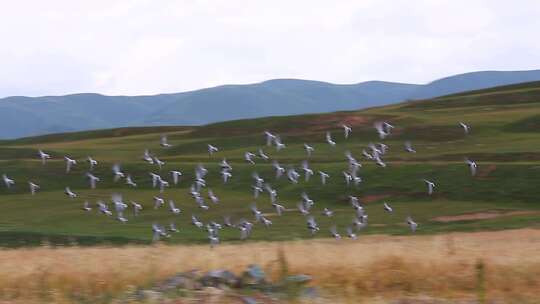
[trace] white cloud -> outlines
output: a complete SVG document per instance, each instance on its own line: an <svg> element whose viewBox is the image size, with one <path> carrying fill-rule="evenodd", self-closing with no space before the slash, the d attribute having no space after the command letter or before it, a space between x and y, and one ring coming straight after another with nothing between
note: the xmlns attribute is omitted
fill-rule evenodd
<svg viewBox="0 0 540 304"><path fill-rule="evenodd" d="M63 0L49 1L27 0L2 2L0 36L0 96L17 95L43 95L88 92L131 95L181 91L228 83L249 83L274 78L306 78L341 83L351 83L374 79L421 83L455 73L488 69L510 70L540 68L540 43L536 38L540 23L540 2L533 0L516 2L483 0L431 1L378 1L374 0L352 1L172 1L77 1Z"/></svg>

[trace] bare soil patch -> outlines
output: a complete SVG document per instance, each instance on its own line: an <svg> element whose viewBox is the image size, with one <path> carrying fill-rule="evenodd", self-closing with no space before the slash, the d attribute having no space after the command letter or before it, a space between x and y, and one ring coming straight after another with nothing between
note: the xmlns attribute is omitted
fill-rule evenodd
<svg viewBox="0 0 540 304"><path fill-rule="evenodd" d="M508 211L506 212L494 210L489 210L489 211L473 213L464 214L451 216L442 216L436 217L432 219L433 221L446 223L450 222L463 221L482 220L503 217L522 215L536 214L540 214L540 211Z"/></svg>

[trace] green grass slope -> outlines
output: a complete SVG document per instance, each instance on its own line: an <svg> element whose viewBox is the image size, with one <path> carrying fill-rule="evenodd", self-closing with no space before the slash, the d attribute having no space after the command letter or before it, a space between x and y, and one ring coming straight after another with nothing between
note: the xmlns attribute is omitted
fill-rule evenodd
<svg viewBox="0 0 540 304"><path fill-rule="evenodd" d="M252 172L257 172L279 192L279 199L288 209L295 209L302 192L306 192L316 201L312 213L318 220L321 230L315 237L329 237L328 229L335 223L342 234L353 219L353 211L348 202L348 195L356 195L362 201L369 216L369 226L359 233L409 234L404 219L410 215L419 223L418 233L504 229L539 226L540 220L540 136L540 82L485 90L358 111L231 121L198 127L131 128L62 134L0 142L0 174L6 174L17 181L12 190L0 185L0 202L2 209L0 220L0 246L36 245L45 242L54 244L149 243L152 236L151 223L167 224L174 221L180 230L166 241L173 243L207 242L207 233L190 224L191 214L195 214L205 222L212 220L221 222L224 215L230 215L234 222L242 218L254 220L249 208L253 201L274 222L270 229L256 223L251 240L284 240L310 237L304 217L295 210L287 211L282 217L274 216L268 195L264 192L257 200L252 197ZM318 176L293 186L285 179L275 180L270 163L257 158L257 165L248 165L243 158L244 151L256 152L260 148L283 165L299 167L306 157L302 143L312 144L316 150L310 160L312 169L328 172L331 176L326 186L321 186ZM167 163L159 174L169 177L168 170L179 169L185 173L179 186L170 186L162 196L166 199L173 199L183 212L175 216L165 208L154 210L152 197L159 194L151 185L150 172L159 172L158 168L140 160L146 148ZM111 193L121 193L127 203L131 200L142 203L145 208L137 218L128 212L128 222L124 224L93 211L85 212L80 209L86 199L93 205L99 199L110 201ZM205 211L200 210L188 193L196 164L204 164L209 170L208 185L222 200ZM362 158L361 151L370 143L380 142L372 123L379 120L388 120L396 127L392 135L383 141L391 148L385 158L388 167L381 168ZM346 186L341 172L347 168L344 152L349 150L363 164L360 173L364 180L359 187ZM89 188L84 175L88 168L84 160L89 154L100 162L95 172L102 180L94 191ZM122 182L113 183L111 167L117 162L122 164L123 170L133 176L139 187L133 190ZM287 148L279 152L265 145L264 129L280 134ZM224 185L220 179L218 162L226 157L234 168L232 182ZM63 160L64 154L80 160L72 172L66 175ZM479 167L478 175L472 178L464 161L465 157L477 160ZM221 230L222 241L238 241L238 229ZM427 196L423 178L432 179L437 183L435 195ZM54 158L43 167L37 157L39 148L51 154ZM29 194L27 183L29 179L41 185L41 191L33 197ZM165 150L159 146L160 134L167 134L172 147ZM340 127L343 123L353 126L352 136L346 140ZM412 154L403 151L403 142L411 140L418 153ZM338 144L335 148L325 142L326 131L331 131ZM67 185L80 196L70 200L62 192ZM466 137L458 124L461 120L471 125L471 133ZM210 142L221 150L210 158L205 147ZM319 214L325 206L336 212L330 219ZM393 214L386 213L381 206L385 200L395 209ZM456 215L469 215L450 221L440 221Z"/></svg>

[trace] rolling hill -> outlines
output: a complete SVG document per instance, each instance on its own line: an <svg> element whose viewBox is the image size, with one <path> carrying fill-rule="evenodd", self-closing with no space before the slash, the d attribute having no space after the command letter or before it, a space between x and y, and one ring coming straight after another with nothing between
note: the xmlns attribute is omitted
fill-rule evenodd
<svg viewBox="0 0 540 304"><path fill-rule="evenodd" d="M0 99L0 138L14 138L34 135L74 131L134 126L185 125L202 125L215 122L236 119L324 112L343 110L353 110L389 104L411 99L423 99L460 92L516 83L540 80L540 70L507 72L497 71L476 72L451 76L423 85L375 81L371 81L347 85L340 85L323 82L293 79L277 79L254 84L242 85L227 85L182 93L147 96L106 96L98 94L77 94L62 96L28 97L17 96Z"/></svg>
<svg viewBox="0 0 540 304"><path fill-rule="evenodd" d="M151 223L176 223L180 231L172 235L166 242L180 243L207 242L207 234L190 223L191 214L196 214L204 223L211 220L222 222L223 215L230 215L235 222L243 218L253 220L249 207L254 203L274 222L270 229L256 223L251 239L257 240L277 240L310 238L304 217L295 209L302 192L306 191L315 202L313 212L322 230L315 237L329 237L328 229L335 223L342 234L354 215L347 196L358 195L369 217L369 225L359 234L411 234L403 220L410 215L419 223L418 234L537 227L540 220L539 188L540 176L540 82L532 82L354 111L236 120L200 126L128 128L49 135L0 142L0 174L6 174L17 182L10 190L0 184L0 204L3 208L0 223L0 246L36 245L45 242L51 244L148 243L152 236ZM306 157L303 147L304 142L312 144L316 149L309 161L314 171L326 171L330 176L328 185L321 186L318 176L292 185L285 179L276 180L270 163L258 158L253 166L244 161L244 151L258 152L259 147L286 167L298 167ZM129 222L123 224L96 211L95 203L99 200L110 201L112 193L121 193L126 201L138 201L145 207L139 217L127 212ZM165 208L154 209L153 196L160 194L152 186L149 172L157 172L169 180L169 170L180 169L185 173L178 186L171 185L162 196L166 199L173 199L182 210L181 215L174 215ZM198 208L189 194L194 169L199 163L208 168L207 184L220 198L221 202L204 211ZM373 127L373 122L387 120L396 126L392 135L383 141L390 149L384 158L388 166L384 169L361 156L370 143L381 142ZM267 192L255 200L251 188L255 170L279 192L279 201L290 210L280 217L274 214ZM359 171L364 181L357 187L346 185L341 172L347 169L345 151L350 151L364 165ZM140 186L131 189L123 182L113 182L111 167L118 161ZM102 178L95 190L89 189L85 174L88 169L84 160L89 154L100 162L94 174ZM265 146L264 129L280 134L287 147L282 152ZM224 157L233 165L233 177L230 183L222 184L218 164ZM166 163L162 170L141 160L144 149L148 149ZM223 242L237 242L239 234L237 229L227 228L219 233ZM71 173L65 173L63 155L68 155L80 161ZM478 161L478 174L473 178L464 162L465 157ZM54 157L44 167L37 158L38 149L43 149ZM437 186L434 195L427 195L423 179L434 180ZM40 185L42 190L34 196L30 195L26 183L30 180ZM343 137L342 122L351 125L354 131L348 140ZM167 149L159 146L160 134L167 134L172 147ZM405 153L402 143L411 140L418 153ZM206 149L208 142L218 146L221 150L210 158ZM325 142L326 131L331 132L338 145L333 148ZM67 185L79 195L71 200L62 193ZM334 211L334 216L329 218L319 215L325 206ZM458 122L467 122L471 127L470 135L465 135ZM80 210L84 201L89 201L94 208L90 213ZM395 209L391 215L384 211L382 202L387 202Z"/></svg>

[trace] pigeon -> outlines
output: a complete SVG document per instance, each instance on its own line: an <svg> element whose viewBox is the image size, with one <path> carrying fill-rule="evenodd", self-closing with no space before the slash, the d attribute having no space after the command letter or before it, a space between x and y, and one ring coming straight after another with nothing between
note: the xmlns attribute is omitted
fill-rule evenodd
<svg viewBox="0 0 540 304"><path fill-rule="evenodd" d="M333 211L329 210L331 209L325 208L324 209L322 213L322 215L329 217L331 217L333 215Z"/></svg>
<svg viewBox="0 0 540 304"><path fill-rule="evenodd" d="M471 173L471 176L475 176L477 171L477 166L476 162L469 159L465 159L466 164L468 165Z"/></svg>
<svg viewBox="0 0 540 304"><path fill-rule="evenodd" d="M341 239L341 235L337 232L337 229L335 225L333 225L332 227L331 225L330 232L332 236L333 237L337 240L340 240Z"/></svg>
<svg viewBox="0 0 540 304"><path fill-rule="evenodd" d="M85 201L83 205L82 210L87 211L87 212L92 210L92 208L90 206L88 201Z"/></svg>
<svg viewBox="0 0 540 304"><path fill-rule="evenodd" d="M266 137L266 145L271 147L272 143L275 139L276 138L274 134L273 134L268 131L264 131L264 133Z"/></svg>
<svg viewBox="0 0 540 304"><path fill-rule="evenodd" d="M276 173L276 179L279 179L285 172L286 171L285 168L281 167L279 163L277 161L273 161L272 165Z"/></svg>
<svg viewBox="0 0 540 304"><path fill-rule="evenodd" d="M157 187L157 184L158 186L160 179L161 181L161 177L157 174L151 172L149 173L152 179L152 184L153 188Z"/></svg>
<svg viewBox="0 0 540 304"><path fill-rule="evenodd" d="M313 235L318 231L320 230L317 223L316 222L313 216L311 216L307 218L307 227L311 234L312 235Z"/></svg>
<svg viewBox="0 0 540 304"><path fill-rule="evenodd" d="M67 156L65 156L64 159L66 163L66 173L68 173L72 170L70 169L77 164L77 161Z"/></svg>
<svg viewBox="0 0 540 304"><path fill-rule="evenodd" d="M466 124L462 122L460 122L459 125L463 128L465 136L466 135L468 135L470 131L470 127Z"/></svg>
<svg viewBox="0 0 540 304"><path fill-rule="evenodd" d="M357 235L354 233L352 228L351 227L347 227L347 236L352 239L355 240L357 239Z"/></svg>
<svg viewBox="0 0 540 304"><path fill-rule="evenodd" d="M334 141L333 140L331 136L331 134L332 133L328 132L326 134L326 139L327 143L331 145L332 147L336 146L336 142Z"/></svg>
<svg viewBox="0 0 540 304"><path fill-rule="evenodd" d="M408 217L407 217L406 221L410 228L412 232L415 232L417 228L418 224L417 223L413 221L413 220L410 216Z"/></svg>
<svg viewBox="0 0 540 304"><path fill-rule="evenodd" d="M142 159L149 163L150 164L154 164L154 160L148 149L147 148L144 152Z"/></svg>
<svg viewBox="0 0 540 304"><path fill-rule="evenodd" d="M122 172L119 164L114 164L112 168L113 173L114 177L113 179L115 183L116 182L120 179L125 177L125 174Z"/></svg>
<svg viewBox="0 0 540 304"><path fill-rule="evenodd" d="M320 175L321 179L321 183L324 185L326 184L326 180L330 177L330 175L322 171L318 171L318 172Z"/></svg>
<svg viewBox="0 0 540 304"><path fill-rule="evenodd" d="M155 196L153 197L154 201L154 209L157 209L165 204L164 199L160 197Z"/></svg>
<svg viewBox="0 0 540 304"><path fill-rule="evenodd" d="M303 202L299 202L297 205L298 210L299 210L302 215L309 215L309 212L305 207Z"/></svg>
<svg viewBox="0 0 540 304"><path fill-rule="evenodd" d="M342 126L344 130L344 135L345 139L348 139L349 136L352 131L352 128L349 126L343 124Z"/></svg>
<svg viewBox="0 0 540 304"><path fill-rule="evenodd" d="M263 183L264 183L264 179L259 176L258 173L254 172L252 174L252 178L253 178L257 187L262 187Z"/></svg>
<svg viewBox="0 0 540 304"><path fill-rule="evenodd" d="M311 146L305 143L304 144L304 148L306 152L308 157L312 157L311 156L315 149Z"/></svg>
<svg viewBox="0 0 540 304"><path fill-rule="evenodd" d="M154 156L153 159L153 163L157 165L159 168L160 171L165 164L165 162L160 160L159 158Z"/></svg>
<svg viewBox="0 0 540 304"><path fill-rule="evenodd" d="M219 203L219 199L214 193L211 189L208 189L208 197L211 201L212 203L217 204Z"/></svg>
<svg viewBox="0 0 540 304"><path fill-rule="evenodd" d="M155 241L159 241L161 237L166 237L167 235L167 234L163 228L157 224L153 223L155 224L152 225L153 237L152 241L157 242Z"/></svg>
<svg viewBox="0 0 540 304"><path fill-rule="evenodd" d="M137 184L133 181L132 176L128 174L126 178L126 184L132 187L137 187Z"/></svg>
<svg viewBox="0 0 540 304"><path fill-rule="evenodd" d="M106 205L103 201L98 201L97 206L98 204L99 212L108 216L112 216L112 212L108 209L107 203Z"/></svg>
<svg viewBox="0 0 540 304"><path fill-rule="evenodd" d="M87 157L87 161L89 164L89 171L93 171L93 170L98 163L96 160L89 156Z"/></svg>
<svg viewBox="0 0 540 304"><path fill-rule="evenodd" d="M424 179L424 181L426 184L428 188L428 195L431 195L433 192L434 187L436 186L435 183L428 180Z"/></svg>
<svg viewBox="0 0 540 304"><path fill-rule="evenodd" d="M270 184L265 184L265 189L268 193L270 197L270 200L272 203L276 201L278 195L277 190L273 189L272 188Z"/></svg>
<svg viewBox="0 0 540 304"><path fill-rule="evenodd" d="M307 161L303 161L302 164L302 170L304 171L305 179L306 182L309 181L310 177L314 174L313 170L309 168L309 165Z"/></svg>
<svg viewBox="0 0 540 304"><path fill-rule="evenodd" d="M133 208L134 216L138 216L140 212L143 208L141 204L133 201L130 202Z"/></svg>
<svg viewBox="0 0 540 304"><path fill-rule="evenodd" d="M198 228L203 228L204 226L204 224L198 220L196 216L194 215L192 215L192 224L196 226Z"/></svg>
<svg viewBox="0 0 540 304"><path fill-rule="evenodd" d="M175 223L173 222L172 221L169 225L168 231L173 232L179 232L178 228L177 228Z"/></svg>
<svg viewBox="0 0 540 304"><path fill-rule="evenodd" d="M220 164L221 169L224 170L230 171L232 170L232 166L229 164L225 158L224 157Z"/></svg>
<svg viewBox="0 0 540 304"><path fill-rule="evenodd" d="M257 156L255 154L248 151L244 153L244 159L249 163L253 165L256 163L253 161L253 157Z"/></svg>
<svg viewBox="0 0 540 304"><path fill-rule="evenodd" d="M175 206L175 204L173 200L169 200L169 208L172 213L176 214L180 214L181 212L181 210Z"/></svg>
<svg viewBox="0 0 540 304"><path fill-rule="evenodd" d="M168 139L166 135L161 135L160 142L160 146L166 148L172 147L172 145L168 143Z"/></svg>
<svg viewBox="0 0 540 304"><path fill-rule="evenodd" d="M223 219L224 221L224 225L227 227L234 228L235 226L236 225L232 224L230 216L224 216Z"/></svg>
<svg viewBox="0 0 540 304"><path fill-rule="evenodd" d="M390 207L392 206L387 205L389 204L387 203L385 201L383 206L385 211L392 213L393 211L394 210Z"/></svg>
<svg viewBox="0 0 540 304"><path fill-rule="evenodd" d="M223 183L227 183L228 181L232 176L232 175L229 171L225 170L222 170L221 172Z"/></svg>
<svg viewBox="0 0 540 304"><path fill-rule="evenodd" d="M285 148L286 146L287 145L283 144L279 135L276 135L274 139L275 144L276 146L276 150L279 151Z"/></svg>
<svg viewBox="0 0 540 304"><path fill-rule="evenodd" d="M220 150L216 147L210 144L207 145L208 149L209 156L212 156L213 154L214 153L219 151Z"/></svg>
<svg viewBox="0 0 540 304"><path fill-rule="evenodd" d="M8 175L4 174L2 175L3 181L4 183L7 188L9 188L16 183L15 182L15 181L7 176Z"/></svg>
<svg viewBox="0 0 540 304"><path fill-rule="evenodd" d="M267 161L271 158L267 155L266 155L262 149L259 149L258 152L259 157L263 159L265 161Z"/></svg>
<svg viewBox="0 0 540 304"><path fill-rule="evenodd" d="M71 191L70 187L65 187L65 192L64 192L68 197L72 198L76 198L77 196L77 194Z"/></svg>
<svg viewBox="0 0 540 304"><path fill-rule="evenodd" d="M286 208L282 205L277 203L272 203L272 207L273 206L275 210L277 215L280 216L281 216L285 209Z"/></svg>
<svg viewBox="0 0 540 304"><path fill-rule="evenodd" d="M89 172L88 173L87 171L86 176L88 179L90 184L90 188L93 189L97 188L96 187L96 183L101 180L100 179L100 178L95 176Z"/></svg>
<svg viewBox="0 0 540 304"><path fill-rule="evenodd" d="M30 181L28 182L31 194L31 195L35 195L35 194L40 188L40 186Z"/></svg>
<svg viewBox="0 0 540 304"><path fill-rule="evenodd" d="M46 153L41 150L39 150L38 153L39 156L43 165L45 165L46 161L49 159L51 159L51 156L50 155Z"/></svg>
<svg viewBox="0 0 540 304"><path fill-rule="evenodd" d="M416 153L416 150L414 150L410 141L406 141L404 145L405 151L411 153Z"/></svg>

